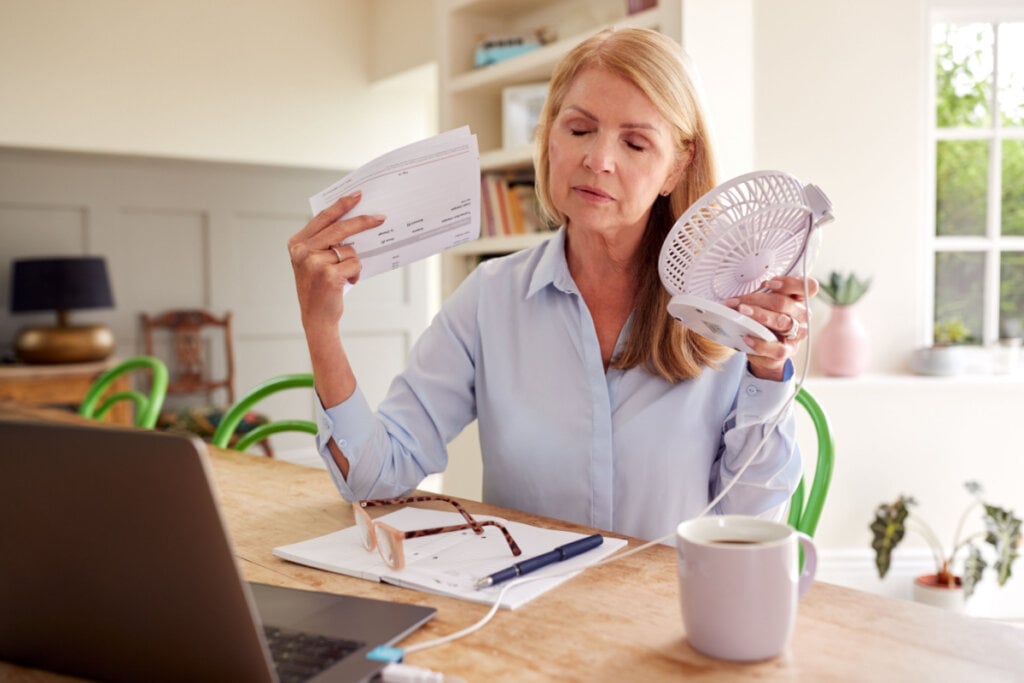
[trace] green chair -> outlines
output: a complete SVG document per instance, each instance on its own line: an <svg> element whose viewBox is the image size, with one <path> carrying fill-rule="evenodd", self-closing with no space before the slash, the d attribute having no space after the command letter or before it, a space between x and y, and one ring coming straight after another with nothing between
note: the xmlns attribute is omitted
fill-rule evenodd
<svg viewBox="0 0 1024 683"><path fill-rule="evenodd" d="M154 428L166 396L169 378L168 370L162 361L152 356L139 356L127 359L107 370L94 381L78 409L79 414L91 419L101 419L117 402L125 400L133 402L135 410L134 426L149 429ZM104 394L113 383L124 374L140 370L149 370L152 375L150 383L148 396L142 392L134 389L116 392L107 397L101 402Z"/></svg>
<svg viewBox="0 0 1024 683"><path fill-rule="evenodd" d="M806 389L801 388L796 397L796 401L808 412L816 432L818 445L816 467L810 490L805 500L805 484L803 476L791 499L787 524L813 538L821 515L830 485L834 461L834 443L828 418L818 402Z"/></svg>
<svg viewBox="0 0 1024 683"><path fill-rule="evenodd" d="M292 388L313 388L313 374L304 373L278 376L261 383L248 392L226 412L219 423L211 441L214 446L242 451L276 433L291 431L304 432L315 435L317 431L316 423L310 420L294 419L273 420L255 427L231 444L231 440L237 427L256 404L269 395Z"/></svg>

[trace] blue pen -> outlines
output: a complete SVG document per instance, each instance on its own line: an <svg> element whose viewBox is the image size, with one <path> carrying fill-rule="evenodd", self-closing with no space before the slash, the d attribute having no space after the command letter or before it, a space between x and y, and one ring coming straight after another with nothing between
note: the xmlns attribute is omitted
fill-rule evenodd
<svg viewBox="0 0 1024 683"><path fill-rule="evenodd" d="M604 537L600 534L594 534L558 547L544 554L524 560L481 579L476 584L477 590L491 586L537 570L554 563L566 560L581 554L602 544Z"/></svg>

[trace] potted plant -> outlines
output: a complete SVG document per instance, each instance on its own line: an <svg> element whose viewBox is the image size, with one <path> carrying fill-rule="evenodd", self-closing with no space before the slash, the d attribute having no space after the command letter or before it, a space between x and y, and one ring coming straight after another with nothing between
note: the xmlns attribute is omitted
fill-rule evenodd
<svg viewBox="0 0 1024 683"><path fill-rule="evenodd" d="M959 374L965 366L967 361L963 346L972 340L971 330L959 316L951 316L936 321L933 328L933 346L915 350L912 360L912 369L919 374L946 376Z"/></svg>
<svg viewBox="0 0 1024 683"><path fill-rule="evenodd" d="M875 551L876 565L880 578L884 578L890 567L893 552L903 539L907 530L915 531L927 542L934 559L936 573L915 577L914 598L922 602L960 609L973 593L985 570L991 567L995 573L998 585L1003 586L1010 579L1013 563L1017 559L1022 537L1021 520L1011 511L984 501L982 488L977 482L969 481L964 486L974 499L961 516L956 528L952 546L947 549L929 525L910 512L916 502L914 498L902 495L893 503L883 503L878 506L870 528L873 533L872 547ZM983 529L965 535L965 527L969 514L979 508L982 510ZM990 565L982 551L991 545L990 553L994 558ZM965 554L959 566L956 561Z"/></svg>
<svg viewBox="0 0 1024 683"><path fill-rule="evenodd" d="M936 322L933 329L934 345L940 347L947 347L965 344L971 339L971 331L961 318L954 316Z"/></svg>
<svg viewBox="0 0 1024 683"><path fill-rule="evenodd" d="M830 376L851 377L861 374L867 367L869 356L869 340L867 330L856 315L853 306L867 293L872 279L858 277L854 272L842 273L833 270L827 279L821 283L820 291L823 299L832 309L830 318L819 334L816 345L818 366L823 373Z"/></svg>

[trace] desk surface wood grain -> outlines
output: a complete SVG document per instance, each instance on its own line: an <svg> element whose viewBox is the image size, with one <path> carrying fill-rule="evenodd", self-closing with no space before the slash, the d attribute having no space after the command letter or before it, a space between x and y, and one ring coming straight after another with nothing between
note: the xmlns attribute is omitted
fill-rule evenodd
<svg viewBox="0 0 1024 683"><path fill-rule="evenodd" d="M482 630L454 642L410 655L407 662L461 676L467 681L659 681L663 680L766 681L869 680L904 681L1024 681L1024 629L819 582L802 598L794 637L786 653L775 660L750 664L727 663L703 656L688 646L681 621L674 548L658 545L612 564L592 568L514 611L502 610ZM427 605L438 609L436 618L402 643L408 645L444 636L473 624L487 612L486 606L325 572L280 560L272 555L271 548L333 531L353 523L351 507L340 499L326 472L247 454L210 449L213 481L243 574L248 580ZM468 510L532 524L587 532L588 528L467 501ZM0 662L0 681L60 681L69 679ZM0 404L0 418L13 413Z"/></svg>

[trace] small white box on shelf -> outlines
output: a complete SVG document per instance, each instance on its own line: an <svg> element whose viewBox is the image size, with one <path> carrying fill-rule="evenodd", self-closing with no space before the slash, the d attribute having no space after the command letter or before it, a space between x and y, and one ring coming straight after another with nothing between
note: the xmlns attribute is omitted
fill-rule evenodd
<svg viewBox="0 0 1024 683"><path fill-rule="evenodd" d="M548 82L537 83L505 87L502 93L502 118L503 148L512 149L532 144L534 131L539 119L540 113L548 92Z"/></svg>

